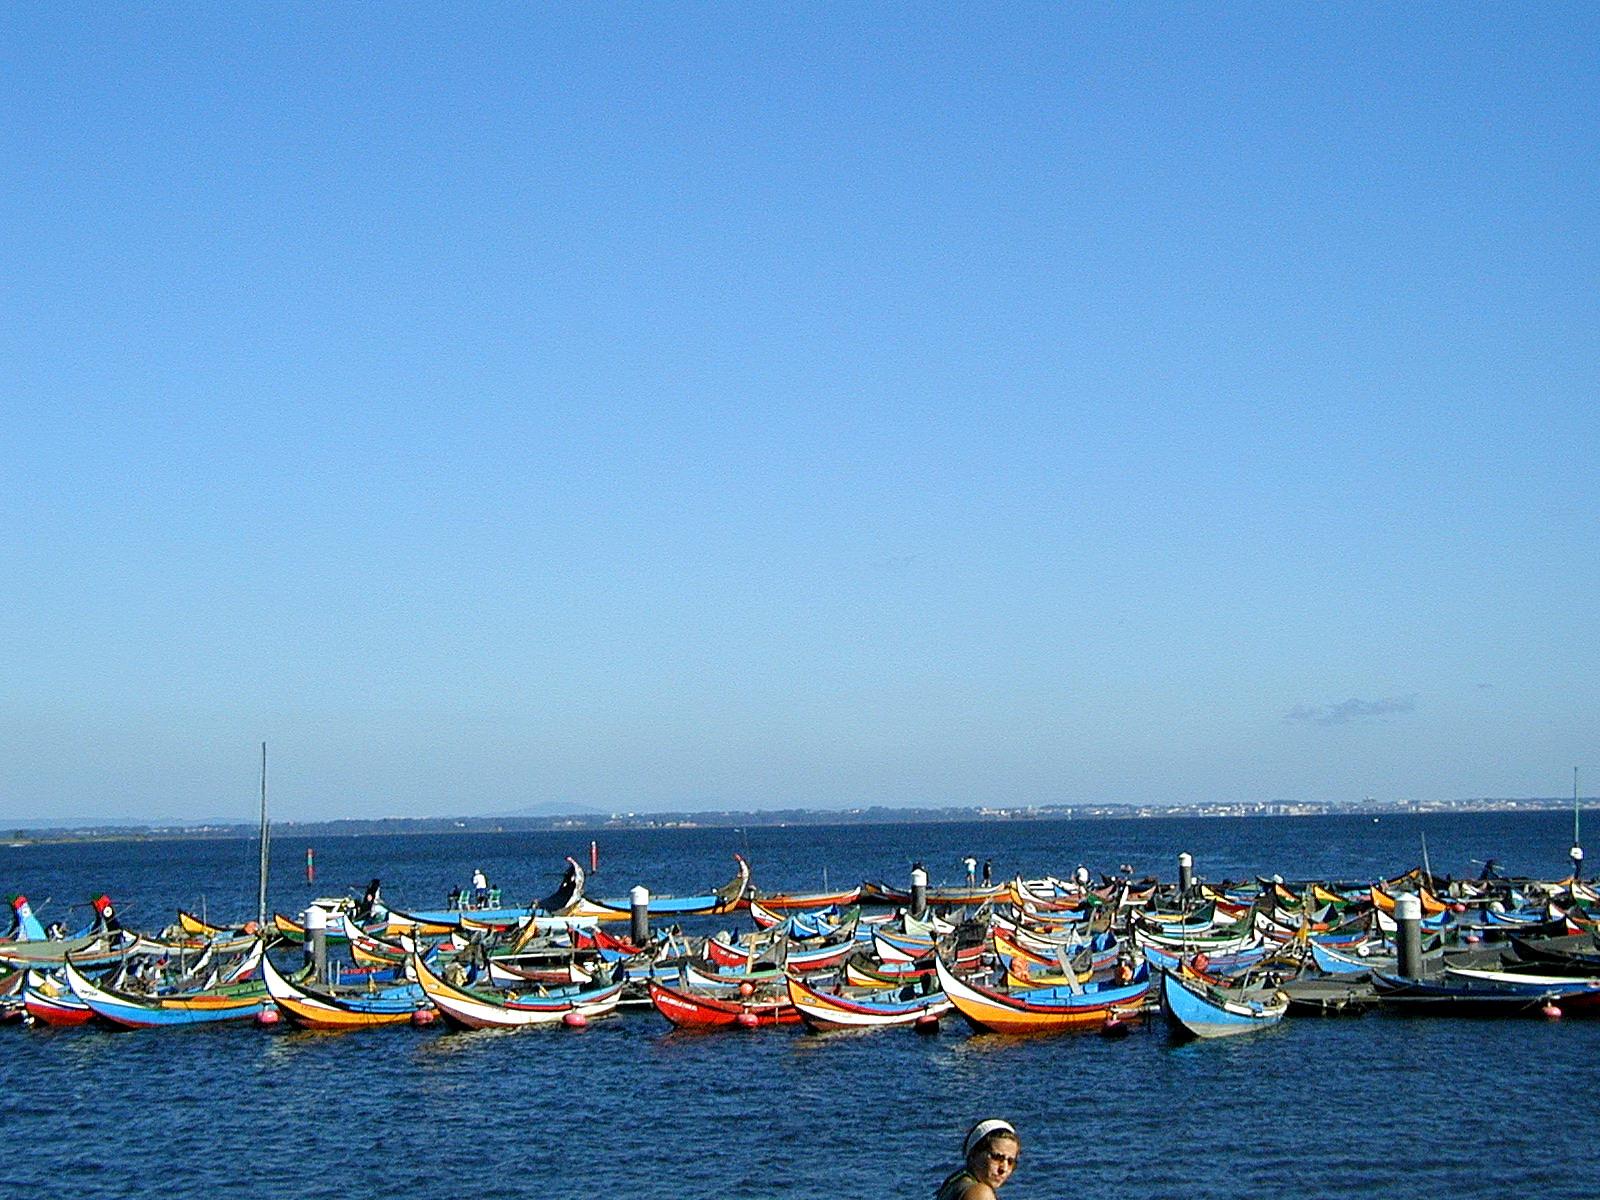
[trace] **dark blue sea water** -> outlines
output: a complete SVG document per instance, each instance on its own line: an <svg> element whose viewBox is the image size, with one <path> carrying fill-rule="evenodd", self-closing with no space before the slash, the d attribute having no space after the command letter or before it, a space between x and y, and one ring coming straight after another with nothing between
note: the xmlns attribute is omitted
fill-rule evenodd
<svg viewBox="0 0 1600 1200"><path fill-rule="evenodd" d="M938 1034L809 1035L795 1028L687 1036L646 1010L574 1030L465 1034L403 1028L331 1036L237 1028L119 1034L95 1030L0 1029L0 1117L12 1148L0 1161L0 1194L67 1188L77 1197L207 1197L242 1190L267 1200L517 1193L653 1197L928 1196L954 1164L962 1131L977 1116L1005 1114L1023 1131L1023 1161L1005 1200L1072 1194L1127 1197L1600 1195L1587 1118L1600 1064L1600 1023L1386 1017L1296 1020L1247 1040L1172 1045L1158 1023L1120 1042L1092 1036L1026 1040L973 1035L953 1020ZM1571 838L1571 817L1553 813L1417 817L1056 822L603 833L596 894L622 896L636 882L662 894L701 892L731 876L733 850L749 856L761 887L811 889L878 877L902 883L913 859L925 861L935 882L957 882L964 854L993 858L998 876L1131 866L1173 877L1175 854L1188 849L1204 876L1371 879L1416 865L1424 833L1434 871L1477 874L1472 860L1495 856L1512 874L1562 875ZM255 907L254 846L240 841L0 848L0 887L28 892L47 920L83 915L67 908L103 888L119 898L128 922L153 929L203 902L212 917L247 917ZM380 876L397 906L433 906L480 865L510 898L549 892L568 853L586 861L589 833L321 839L316 885L303 880L304 845L277 841L271 904L285 911Z"/></svg>

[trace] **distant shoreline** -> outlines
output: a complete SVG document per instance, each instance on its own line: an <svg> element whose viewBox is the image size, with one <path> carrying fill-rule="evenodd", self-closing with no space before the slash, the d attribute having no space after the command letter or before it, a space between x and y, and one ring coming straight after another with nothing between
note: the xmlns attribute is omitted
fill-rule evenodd
<svg viewBox="0 0 1600 1200"><path fill-rule="evenodd" d="M1161 806L1139 805L907 808L874 807L843 810L805 809L685 812L348 819L325 821L273 821L275 835L300 837L427 836L497 833L734 828L779 828L791 826L940 824L981 821L1215 819L1261 817L1371 816L1571 811L1573 800L1558 798L1480 799L1414 802L1210 804ZM255 823L212 823L86 824L45 828L14 827L0 837L0 844L8 847L101 842L256 839ZM1580 798L1579 807L1600 805L1600 797Z"/></svg>

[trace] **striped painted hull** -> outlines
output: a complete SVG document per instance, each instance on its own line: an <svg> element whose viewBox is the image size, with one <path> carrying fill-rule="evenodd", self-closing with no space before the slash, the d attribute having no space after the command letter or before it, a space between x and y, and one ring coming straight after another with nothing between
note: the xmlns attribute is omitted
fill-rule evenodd
<svg viewBox="0 0 1600 1200"><path fill-rule="evenodd" d="M535 992L498 998L450 984L430 970L422 960L412 959L423 993L450 1025L462 1029L510 1029L558 1023L575 1014L589 1020L609 1015L617 1008L622 990L621 983L540 998Z"/></svg>
<svg viewBox="0 0 1600 1200"><path fill-rule="evenodd" d="M822 893L803 893L775 894L758 898L762 908L773 911L816 910L836 906L842 908L855 904L860 899L861 889L860 885L845 891Z"/></svg>
<svg viewBox="0 0 1600 1200"><path fill-rule="evenodd" d="M1148 979L1125 986L1072 995L1066 988L1007 994L962 981L939 958L935 966L941 985L955 1008L978 1030L1009 1034L1042 1034L1100 1030L1114 1017L1118 1019L1138 1013L1150 988Z"/></svg>
<svg viewBox="0 0 1600 1200"><path fill-rule="evenodd" d="M264 1009L268 1000L265 989L258 986L224 992L203 992L172 996L142 997L103 988L87 979L70 962L64 965L68 983L76 997L83 1002L100 1018L124 1029L142 1029L209 1024L252 1019Z"/></svg>
<svg viewBox="0 0 1600 1200"><path fill-rule="evenodd" d="M51 995L30 985L24 992L24 1007L27 1014L39 1023L59 1027L84 1025L94 1018L93 1010L69 991L61 995Z"/></svg>
<svg viewBox="0 0 1600 1200"><path fill-rule="evenodd" d="M787 982L790 1001L808 1026L817 1029L862 1029L911 1026L930 1018L935 1019L952 1009L951 1001L942 993L917 994L912 1000L885 1000L866 997L848 997L819 990L792 975Z"/></svg>
<svg viewBox="0 0 1600 1200"><path fill-rule="evenodd" d="M323 1031L337 1031L408 1023L416 1011L427 1004L419 989L396 989L400 994L377 994L361 997L342 997L329 993L303 988L285 978L269 959L263 958L262 971L270 998L287 1019L300 1028Z"/></svg>

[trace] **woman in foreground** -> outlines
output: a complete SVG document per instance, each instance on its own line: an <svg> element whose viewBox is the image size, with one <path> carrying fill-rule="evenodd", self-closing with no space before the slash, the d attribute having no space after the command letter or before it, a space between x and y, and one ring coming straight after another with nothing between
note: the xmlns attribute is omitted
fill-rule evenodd
<svg viewBox="0 0 1600 1200"><path fill-rule="evenodd" d="M995 1200L996 1192L1010 1177L1016 1166L1020 1149L1020 1141L1014 1127L1004 1119L992 1118L980 1121L969 1130L963 1143L964 1166L946 1178L936 1194L935 1200Z"/></svg>

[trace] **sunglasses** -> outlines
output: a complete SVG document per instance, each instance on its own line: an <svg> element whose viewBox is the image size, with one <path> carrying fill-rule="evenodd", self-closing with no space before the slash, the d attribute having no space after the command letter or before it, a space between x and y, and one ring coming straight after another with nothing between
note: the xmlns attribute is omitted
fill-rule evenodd
<svg viewBox="0 0 1600 1200"><path fill-rule="evenodd" d="M986 1157L992 1162L1004 1164L1013 1168L1017 1163L1019 1159L1014 1155L1009 1155L996 1151L991 1150L986 1153Z"/></svg>

